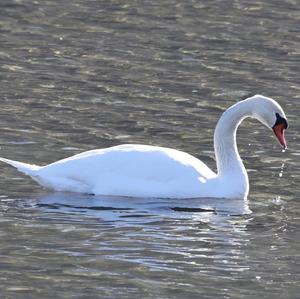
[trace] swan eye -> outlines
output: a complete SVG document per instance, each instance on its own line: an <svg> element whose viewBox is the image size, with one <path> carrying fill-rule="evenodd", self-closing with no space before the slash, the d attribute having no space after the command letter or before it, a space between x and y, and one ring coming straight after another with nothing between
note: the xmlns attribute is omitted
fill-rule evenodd
<svg viewBox="0 0 300 299"><path fill-rule="evenodd" d="M274 130L274 127L280 124L284 124L284 129L287 129L288 127L288 123L286 119L282 117L281 117L279 113L275 113L276 117L276 121L273 127Z"/></svg>

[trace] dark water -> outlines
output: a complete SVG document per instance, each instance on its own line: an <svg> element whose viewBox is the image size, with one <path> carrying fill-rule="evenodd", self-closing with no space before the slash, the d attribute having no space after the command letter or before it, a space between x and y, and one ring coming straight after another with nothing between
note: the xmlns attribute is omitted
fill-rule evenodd
<svg viewBox="0 0 300 299"><path fill-rule="evenodd" d="M1 0L0 5L0 77L1 87L0 134L1 156L42 165L85 150L125 143L142 143L173 147L194 154L215 170L212 137L216 121L225 108L248 95L259 93L276 98L286 111L291 126L287 134L289 150L283 153L270 131L253 121L243 122L238 135L239 148L250 176L251 191L247 202L214 200L169 201L157 199L104 198L47 192L8 166L1 164L0 197L0 298L299 298L300 289L299 254L299 128L300 99L299 94L299 1L259 1L57 1Z"/></svg>

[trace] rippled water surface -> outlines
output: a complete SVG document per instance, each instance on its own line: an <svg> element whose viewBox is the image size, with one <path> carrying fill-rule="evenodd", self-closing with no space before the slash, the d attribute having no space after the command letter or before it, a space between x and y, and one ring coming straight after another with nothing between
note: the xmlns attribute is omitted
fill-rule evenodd
<svg viewBox="0 0 300 299"><path fill-rule="evenodd" d="M248 201L203 199L179 200L108 198L50 192L42 189L30 179L1 163L0 196L0 298L265 298L299 298L300 288L299 259L299 128L300 99L299 92L299 2L295 0L247 1L117 1L1 0L0 5L0 76L1 92L0 126L0 156L42 165L86 150L126 143L142 143L173 147L193 154L215 169L212 139L215 124L224 109L239 100L253 94L260 93L277 99L288 115L290 128L286 134L290 149L283 153L271 132L253 120L244 122L238 132L239 149L249 173L251 189Z"/></svg>

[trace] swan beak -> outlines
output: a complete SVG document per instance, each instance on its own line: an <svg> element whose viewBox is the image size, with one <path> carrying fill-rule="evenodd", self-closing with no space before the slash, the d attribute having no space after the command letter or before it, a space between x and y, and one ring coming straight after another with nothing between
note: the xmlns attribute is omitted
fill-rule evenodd
<svg viewBox="0 0 300 299"><path fill-rule="evenodd" d="M285 123L280 123L276 125L273 128L273 130L279 142L285 150L286 148L287 150L287 145L284 134L284 131L287 127Z"/></svg>

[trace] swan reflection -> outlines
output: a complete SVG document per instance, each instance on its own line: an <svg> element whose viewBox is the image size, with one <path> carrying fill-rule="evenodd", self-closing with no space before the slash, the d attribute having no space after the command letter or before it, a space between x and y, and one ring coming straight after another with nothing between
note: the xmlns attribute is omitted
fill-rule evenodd
<svg viewBox="0 0 300 299"><path fill-rule="evenodd" d="M47 193L35 199L35 205L40 208L48 212L75 213L79 213L91 216L96 216L105 221L126 223L152 221L159 219L164 219L168 218L173 219L187 219L196 221L217 223L224 221L224 218L250 214L251 210L249 208L247 200L233 199L216 199L212 198L190 199L170 199L148 198L137 198L87 195L72 193Z"/></svg>

